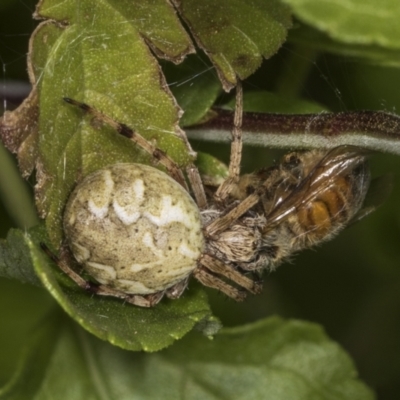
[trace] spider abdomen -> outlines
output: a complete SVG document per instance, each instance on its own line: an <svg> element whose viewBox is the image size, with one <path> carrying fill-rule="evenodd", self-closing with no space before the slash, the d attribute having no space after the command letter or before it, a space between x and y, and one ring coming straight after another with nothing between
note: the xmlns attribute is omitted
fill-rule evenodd
<svg viewBox="0 0 400 400"><path fill-rule="evenodd" d="M73 191L68 201L64 216L64 227L69 246L76 259L92 277L100 283L129 294L150 294L165 290L186 278L196 267L204 246L199 210L187 191L166 174L154 168L145 165L133 164L116 164L97 171L87 176Z"/></svg>

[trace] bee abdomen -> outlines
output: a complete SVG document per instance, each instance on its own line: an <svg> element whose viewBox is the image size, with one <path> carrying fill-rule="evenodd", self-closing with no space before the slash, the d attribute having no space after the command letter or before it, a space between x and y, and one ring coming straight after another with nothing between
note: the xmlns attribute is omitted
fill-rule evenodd
<svg viewBox="0 0 400 400"><path fill-rule="evenodd" d="M335 180L335 184L329 189L324 191L311 202L309 204L302 207L297 211L297 216L298 222L303 233L307 238L303 246L308 246L319 242L333 235L337 229L347 223L352 216L350 205L352 194L352 185L348 178L343 177L339 177Z"/></svg>
<svg viewBox="0 0 400 400"><path fill-rule="evenodd" d="M330 239L348 224L359 212L369 187L370 175L369 167L364 155L356 151L351 147L341 146L326 152L313 150L296 155L300 161L296 164L291 162L293 154L287 163L287 156L276 175L271 175L269 180L265 184L267 189L271 188L263 198L263 207L267 217L267 223L263 231L263 250L269 258L269 268L274 267L294 253L321 243ZM293 179L297 180L293 188Z"/></svg>

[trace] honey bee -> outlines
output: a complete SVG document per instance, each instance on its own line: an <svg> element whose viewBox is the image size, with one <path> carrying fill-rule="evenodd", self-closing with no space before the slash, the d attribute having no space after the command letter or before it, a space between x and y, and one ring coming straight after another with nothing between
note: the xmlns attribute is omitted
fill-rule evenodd
<svg viewBox="0 0 400 400"><path fill-rule="evenodd" d="M231 227L210 241L210 247L220 255L228 255L228 262L240 259L239 266L245 270L273 269L287 258L299 251L329 240L347 225L357 214L361 208L370 184L370 173L365 152L353 146L340 146L330 150L313 150L286 154L278 165L252 174L242 175L235 189L230 193L240 202L251 193L258 193L260 200Z"/></svg>

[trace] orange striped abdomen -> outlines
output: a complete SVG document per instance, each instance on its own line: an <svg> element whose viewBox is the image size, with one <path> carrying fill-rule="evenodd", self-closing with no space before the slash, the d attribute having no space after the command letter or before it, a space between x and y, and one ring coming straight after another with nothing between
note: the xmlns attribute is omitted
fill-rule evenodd
<svg viewBox="0 0 400 400"><path fill-rule="evenodd" d="M360 201L357 197L359 192L357 178L357 174L353 175L351 174L347 176L338 176L330 187L323 191L314 199L308 203L299 207L294 217L298 220L292 227L296 232L296 236L294 239L294 246L298 248L306 248L328 239L334 235L349 222L358 211L360 207Z"/></svg>

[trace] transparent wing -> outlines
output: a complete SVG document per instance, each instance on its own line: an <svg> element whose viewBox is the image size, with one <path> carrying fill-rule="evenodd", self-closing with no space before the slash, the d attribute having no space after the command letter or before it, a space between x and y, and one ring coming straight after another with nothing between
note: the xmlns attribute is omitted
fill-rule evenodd
<svg viewBox="0 0 400 400"><path fill-rule="evenodd" d="M354 146L339 146L327 152L325 156L319 161L315 165L304 179L303 178L294 189L283 195L277 196L278 201L267 216L268 228L272 227L286 219L292 213L303 205L312 201L316 198L323 192L327 190L334 184L338 176L344 176L350 173L359 165L365 162L365 157L369 152Z"/></svg>
<svg viewBox="0 0 400 400"><path fill-rule="evenodd" d="M392 174L386 174L375 178L371 181L369 189L367 194L363 203L363 207L358 211L350 221L348 225L352 225L362 219L368 215L373 212L385 202L390 195L393 189L394 183L394 178Z"/></svg>

